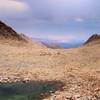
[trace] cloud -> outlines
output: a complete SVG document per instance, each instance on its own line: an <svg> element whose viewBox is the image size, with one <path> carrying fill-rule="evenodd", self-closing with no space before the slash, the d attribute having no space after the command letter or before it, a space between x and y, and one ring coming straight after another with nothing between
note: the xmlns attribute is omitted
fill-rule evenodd
<svg viewBox="0 0 100 100"><path fill-rule="evenodd" d="M0 15L7 15L12 14L21 13L27 11L29 9L29 5L28 7L27 3L17 0L0 0Z"/></svg>
<svg viewBox="0 0 100 100"><path fill-rule="evenodd" d="M41 34L37 33L37 34L33 34L33 36L34 38L48 39L48 40L52 40L57 42L62 42L63 43L63 42L66 42L69 43L72 42L74 40L74 41L81 41L81 40L84 40L86 37L84 35L79 35L78 33L77 35L74 35L70 33L69 34L66 33L66 34L63 34L63 35L59 34L58 35L57 34L45 34L44 36L43 34L40 33ZM80 37L80 38L77 37ZM80 39L81 38L81 39Z"/></svg>
<svg viewBox="0 0 100 100"><path fill-rule="evenodd" d="M73 40L74 39L76 39L76 36L68 35L50 35L49 38L50 40L54 40L60 42L69 42Z"/></svg>
<svg viewBox="0 0 100 100"><path fill-rule="evenodd" d="M74 21L79 22L83 22L85 20L82 18L78 18L80 17L74 19L76 20Z"/></svg>
<svg viewBox="0 0 100 100"><path fill-rule="evenodd" d="M40 19L45 21L46 20L51 22L51 21L55 23L66 23L68 19L69 20L72 19L78 16L83 17L87 17L92 14L90 13L93 12L93 8L94 8L92 5L93 1L89 0L28 0L30 1L26 1L30 3L33 11L31 12L33 12L33 16L40 20Z"/></svg>
<svg viewBox="0 0 100 100"><path fill-rule="evenodd" d="M37 37L55 39L61 41L67 41L72 40L79 39L79 37L83 38L82 36L76 36L77 34L82 32L82 33L86 35L92 33L96 32L100 32L99 30L100 30L98 26L100 25L100 13L98 13L100 8L100 1L96 0L0 0L0 17L1 17L9 24L10 24L15 27L14 28L20 32L26 33L29 34L30 32L31 36L35 36L32 33L38 32L41 33L41 34L37 35ZM67 35L71 33L74 34L71 36ZM42 35L44 36L42 37L41 35ZM0 19L2 20L1 18ZM59 34L61 35L58 35Z"/></svg>

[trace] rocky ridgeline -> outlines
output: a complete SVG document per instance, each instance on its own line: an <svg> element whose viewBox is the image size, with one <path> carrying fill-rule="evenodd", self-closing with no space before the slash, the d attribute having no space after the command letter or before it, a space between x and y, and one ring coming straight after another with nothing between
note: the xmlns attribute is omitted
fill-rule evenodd
<svg viewBox="0 0 100 100"><path fill-rule="evenodd" d="M98 41L100 41L100 35L99 34L95 34L91 36L85 43L86 44L92 43Z"/></svg>
<svg viewBox="0 0 100 100"><path fill-rule="evenodd" d="M0 39L9 39L21 41L26 41L23 37L16 32L10 27L8 26L4 23L0 21Z"/></svg>

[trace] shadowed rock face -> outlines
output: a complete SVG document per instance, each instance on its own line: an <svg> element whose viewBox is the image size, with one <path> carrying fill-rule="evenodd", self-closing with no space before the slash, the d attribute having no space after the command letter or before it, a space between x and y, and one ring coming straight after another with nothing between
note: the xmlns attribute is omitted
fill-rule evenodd
<svg viewBox="0 0 100 100"><path fill-rule="evenodd" d="M100 40L100 35L96 34L92 35L85 43L86 44L93 42L98 41Z"/></svg>
<svg viewBox="0 0 100 100"><path fill-rule="evenodd" d="M0 39L11 39L21 41L25 41L25 39L23 38L16 32L10 27L8 26L4 23L0 21Z"/></svg>

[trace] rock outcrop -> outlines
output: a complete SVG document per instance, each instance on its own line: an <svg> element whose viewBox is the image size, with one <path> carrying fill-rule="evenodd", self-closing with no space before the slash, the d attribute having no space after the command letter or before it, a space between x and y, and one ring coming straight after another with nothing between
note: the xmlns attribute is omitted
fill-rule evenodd
<svg viewBox="0 0 100 100"><path fill-rule="evenodd" d="M12 28L1 21L0 22L0 40L4 39L8 39L22 41L27 41L25 39L21 37L18 33L13 30Z"/></svg>
<svg viewBox="0 0 100 100"><path fill-rule="evenodd" d="M91 36L85 43L86 44L88 44L100 41L100 35L99 34L95 34Z"/></svg>

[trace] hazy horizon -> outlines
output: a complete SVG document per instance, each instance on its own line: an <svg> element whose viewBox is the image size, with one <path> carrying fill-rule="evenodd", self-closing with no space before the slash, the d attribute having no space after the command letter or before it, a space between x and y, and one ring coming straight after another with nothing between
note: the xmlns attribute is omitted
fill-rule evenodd
<svg viewBox="0 0 100 100"><path fill-rule="evenodd" d="M33 38L37 38L53 40L56 41L69 43L82 42L87 40L89 36L96 33L100 33L100 14L98 13L100 8L100 1L96 0L73 0L40 0L42 1L36 0L0 0L0 20L1 20L9 25L11 25L17 32L26 34L27 35Z"/></svg>

